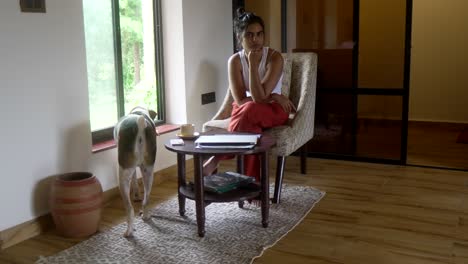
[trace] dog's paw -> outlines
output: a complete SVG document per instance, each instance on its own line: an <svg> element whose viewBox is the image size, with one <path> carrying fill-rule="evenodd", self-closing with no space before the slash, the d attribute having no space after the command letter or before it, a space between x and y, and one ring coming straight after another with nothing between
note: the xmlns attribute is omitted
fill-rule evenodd
<svg viewBox="0 0 468 264"><path fill-rule="evenodd" d="M147 210L144 210L140 211L140 216L141 216L143 221L149 221L147 220L151 219L151 215L149 211L150 210L145 209Z"/></svg>
<svg viewBox="0 0 468 264"><path fill-rule="evenodd" d="M144 214L143 213L142 218L143 221L147 221L151 219L151 214L147 213L148 214Z"/></svg>
<svg viewBox="0 0 468 264"><path fill-rule="evenodd" d="M129 238L129 237L133 237L133 232L136 230L133 228L127 228L126 232L124 233L124 237Z"/></svg>

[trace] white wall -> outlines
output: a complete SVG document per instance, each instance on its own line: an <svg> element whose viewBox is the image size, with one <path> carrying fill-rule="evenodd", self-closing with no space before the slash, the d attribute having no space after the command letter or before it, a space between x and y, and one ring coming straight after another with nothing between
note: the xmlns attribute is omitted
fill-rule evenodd
<svg viewBox="0 0 468 264"><path fill-rule="evenodd" d="M232 21L232 1L228 0L205 0L201 1L197 0L183 0L183 17L184 37L186 93L185 102L187 106L187 119L190 123L194 123L199 131L203 123L212 118L222 101L228 88L227 61L233 52ZM201 94L208 92L215 92L217 98L216 103L201 105Z"/></svg>
<svg viewBox="0 0 468 264"><path fill-rule="evenodd" d="M2 93L0 97L1 126L0 141L2 148L0 157L3 182L0 186L0 231L29 220L48 212L47 200L50 181L54 174L78 170L90 171L98 177L105 191L116 186L116 149L92 154L91 149L83 19L81 0L47 0L47 13L20 13L19 1L0 1L0 89ZM201 124L214 114L216 106L212 104L201 107L200 93L227 88L226 59L232 52L231 0L196 0L197 12L189 12L195 5L192 1L174 0L163 0L163 9L171 14L163 16L164 28L166 80L166 96L169 122L182 123L188 120ZM175 154L165 150L163 144L173 134L167 134L158 138L158 151L156 171L175 164ZM194 36L205 36L201 39L193 40ZM185 97L192 98L185 104ZM185 16L182 21L182 9Z"/></svg>
<svg viewBox="0 0 468 264"><path fill-rule="evenodd" d="M162 6L163 26L165 30L163 30L163 46L165 62L165 84L167 88L165 89L166 99L166 118L177 124L185 123L187 119L187 109L186 104L180 103L186 97L185 84L184 51L184 36L182 12L182 0L162 0Z"/></svg>
<svg viewBox="0 0 468 264"><path fill-rule="evenodd" d="M414 0L411 66L409 116L410 120L454 122L468 123L468 76L465 72L468 68L468 61L465 54L468 43L468 18L465 13L468 8L468 1L464 0Z"/></svg>

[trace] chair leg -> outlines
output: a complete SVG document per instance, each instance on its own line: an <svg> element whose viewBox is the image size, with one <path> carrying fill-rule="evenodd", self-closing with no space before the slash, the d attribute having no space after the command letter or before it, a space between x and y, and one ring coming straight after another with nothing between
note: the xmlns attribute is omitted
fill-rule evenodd
<svg viewBox="0 0 468 264"><path fill-rule="evenodd" d="M307 172L307 156L306 145L303 145L300 149L300 158L301 158L300 162L301 170L301 174L306 174Z"/></svg>
<svg viewBox="0 0 468 264"><path fill-rule="evenodd" d="M272 202L275 203L279 203L281 194L282 184L284 174L284 170L286 158L285 156L279 156L278 155L277 160L276 176L275 183L274 196Z"/></svg>

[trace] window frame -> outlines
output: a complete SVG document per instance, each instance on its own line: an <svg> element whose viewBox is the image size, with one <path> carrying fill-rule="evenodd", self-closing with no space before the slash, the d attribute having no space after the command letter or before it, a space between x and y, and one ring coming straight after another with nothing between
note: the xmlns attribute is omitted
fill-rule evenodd
<svg viewBox="0 0 468 264"><path fill-rule="evenodd" d="M166 123L165 104L165 93L163 49L162 15L161 0L153 0L153 13L154 35L155 57L155 65L156 91L157 109L153 109L158 113L157 119L155 121L156 126L158 126ZM117 106L116 113L119 120L122 117L126 114L124 107L125 105L123 83L122 62L120 26L119 4L119 0L111 0L112 10L113 38L116 79L116 88ZM107 141L113 140L113 134L114 126L109 127L94 131L91 131L93 145Z"/></svg>

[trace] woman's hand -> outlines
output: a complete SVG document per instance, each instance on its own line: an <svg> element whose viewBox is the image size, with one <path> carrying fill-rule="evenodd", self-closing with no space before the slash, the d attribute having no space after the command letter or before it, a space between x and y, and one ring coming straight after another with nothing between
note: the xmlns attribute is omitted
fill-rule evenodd
<svg viewBox="0 0 468 264"><path fill-rule="evenodd" d="M258 68L258 64L259 65L262 58L262 49L258 49L260 50L252 50L248 52L248 59L250 67Z"/></svg>
<svg viewBox="0 0 468 264"><path fill-rule="evenodd" d="M294 105L288 98L283 95L279 94L272 94L271 97L274 101L281 105L281 106L286 113L296 112L296 109Z"/></svg>

